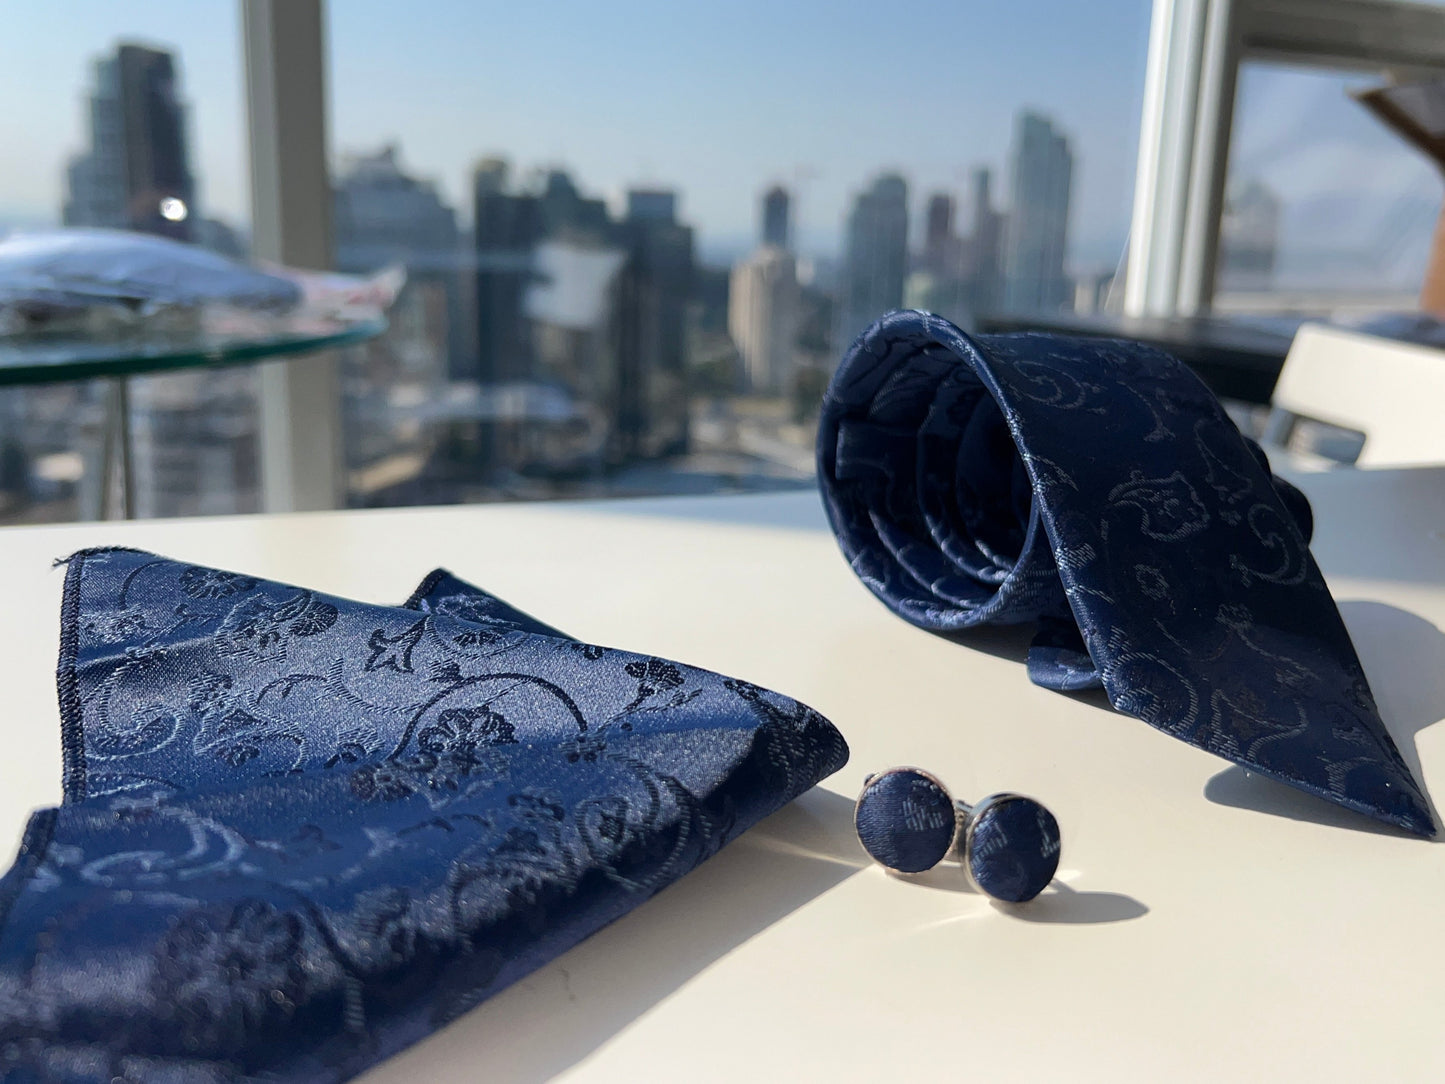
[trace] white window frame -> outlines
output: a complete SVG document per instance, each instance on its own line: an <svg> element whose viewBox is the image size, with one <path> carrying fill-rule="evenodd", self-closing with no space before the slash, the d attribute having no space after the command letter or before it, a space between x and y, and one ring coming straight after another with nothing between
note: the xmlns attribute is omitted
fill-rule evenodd
<svg viewBox="0 0 1445 1084"><path fill-rule="evenodd" d="M1129 316L1189 316L1208 312L1212 304L1239 65L1252 60L1387 74L1403 81L1445 75L1445 8L1400 0L1154 0L1123 310Z"/></svg>
<svg viewBox="0 0 1445 1084"><path fill-rule="evenodd" d="M250 161L253 247L255 257L296 267L323 270L332 267L331 200L326 115L325 9L322 0L240 0ZM339 508L344 498L338 358L333 350L314 355L264 363L259 368L260 447L262 507L267 513Z"/></svg>

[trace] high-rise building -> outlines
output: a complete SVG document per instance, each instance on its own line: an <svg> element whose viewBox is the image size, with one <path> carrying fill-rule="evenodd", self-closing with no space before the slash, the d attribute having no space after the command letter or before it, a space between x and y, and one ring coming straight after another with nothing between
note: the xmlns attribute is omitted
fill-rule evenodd
<svg viewBox="0 0 1445 1084"><path fill-rule="evenodd" d="M622 312L619 323L619 396L617 424L624 457L649 457L681 453L688 445L688 406L686 381L688 353L687 312L691 297L695 263L693 230L676 220L676 194L670 190L632 189L627 194L627 217L615 227L615 240L629 253L619 297Z"/></svg>
<svg viewBox="0 0 1445 1084"><path fill-rule="evenodd" d="M503 157L489 156L478 160L474 166L473 175L474 193L479 196L501 194L506 189L510 170L508 161Z"/></svg>
<svg viewBox="0 0 1445 1084"><path fill-rule="evenodd" d="M128 42L117 47L115 54L95 62L93 87L88 104L89 149L72 159L67 169L67 193L61 217L66 225L99 226L139 230L191 241L196 212L195 183L191 170L184 109L179 95L176 65L172 53Z"/></svg>
<svg viewBox="0 0 1445 1084"><path fill-rule="evenodd" d="M800 294L793 254L776 245L765 244L733 268L730 279L728 321L729 333L741 356L750 387L757 391L777 393L787 390L793 373L800 318Z"/></svg>
<svg viewBox="0 0 1445 1084"><path fill-rule="evenodd" d="M627 253L616 247L569 238L543 240L536 249L537 278L527 289L524 305L531 329L535 382L565 394L572 407L565 417L552 422L539 417L531 423L531 444L545 450L545 472L555 475L593 473L624 458L615 421L619 407L619 321L623 312L620 302Z"/></svg>
<svg viewBox="0 0 1445 1084"><path fill-rule="evenodd" d="M362 348L364 353L375 355L376 365L371 367L378 390L404 378L418 380L426 373L433 382L470 377L473 351L463 332L459 235L454 211L442 201L433 183L412 177L402 170L397 147L392 143L371 154L355 154L344 158L332 192L336 268L351 273L370 273L395 264L407 268L407 284L397 301L388 335ZM391 361L392 372L380 371Z"/></svg>
<svg viewBox="0 0 1445 1084"><path fill-rule="evenodd" d="M567 404L583 427L569 436L556 427L498 417L490 432L479 435L484 468L572 474L584 463L609 464L685 451L688 437L687 321L694 266L693 231L676 220L677 195L669 189L641 188L627 192L627 217L612 222L601 200L583 198L567 174L558 170L534 177L535 192L511 190L506 161L493 158L479 163L474 176L476 293L480 379L487 395Z"/></svg>
<svg viewBox="0 0 1445 1084"><path fill-rule="evenodd" d="M530 343L523 312L523 294L533 274L533 249L543 236L541 209L537 196L507 192L507 162L492 157L479 163L474 174L474 227L478 378L484 383L526 378L530 372Z"/></svg>
<svg viewBox="0 0 1445 1084"><path fill-rule="evenodd" d="M990 200L990 171L986 168L975 169L968 206L968 223L960 223L956 214L957 203L951 194L942 192L931 195L926 206L923 247L905 284L905 305L943 315L966 329L972 328L978 316L998 310L1002 287L999 255L1004 217L992 208ZM959 229L966 224L970 232L960 235Z"/></svg>
<svg viewBox="0 0 1445 1084"><path fill-rule="evenodd" d="M846 223L845 260L842 277L835 346L841 350L869 324L887 312L899 308L903 302L908 256L907 183L898 174L886 173L876 178L871 186L857 197Z"/></svg>
<svg viewBox="0 0 1445 1084"><path fill-rule="evenodd" d="M936 193L928 199L925 217L925 234L922 263L924 269L937 274L956 274L958 270L958 239L954 230L954 220L955 206L953 197L946 193Z"/></svg>
<svg viewBox="0 0 1445 1084"><path fill-rule="evenodd" d="M1004 308L1017 312L1048 312L1067 307L1072 297L1072 284L1064 273L1072 176L1073 158L1067 138L1054 127L1052 120L1030 111L1022 111L1016 119L1010 164L1011 203L1004 247Z"/></svg>
<svg viewBox="0 0 1445 1084"><path fill-rule="evenodd" d="M773 186L766 191L762 200L762 221L761 240L763 245L774 246L781 249L790 249L790 195L782 186Z"/></svg>
<svg viewBox="0 0 1445 1084"><path fill-rule="evenodd" d="M444 254L451 263L459 239L455 212L443 203L434 183L409 176L401 169L396 144L389 144L373 154L356 154L345 157L333 191L333 217L337 264L340 269L366 271L392 263Z"/></svg>
<svg viewBox="0 0 1445 1084"><path fill-rule="evenodd" d="M963 254L963 276L968 285L967 305L975 315L993 313L1001 307L1003 290L1002 249L1005 230L1005 216L994 208L991 201L991 171L984 166L974 170L972 177L971 224Z"/></svg>
<svg viewBox="0 0 1445 1084"><path fill-rule="evenodd" d="M633 188L626 193L626 220L630 222L653 222L661 224L674 224L676 219L676 193L670 190L650 188Z"/></svg>
<svg viewBox="0 0 1445 1084"><path fill-rule="evenodd" d="M601 241L608 235L610 224L605 202L597 198L583 198L567 172L554 169L547 173L540 199L540 211L544 233L548 238Z"/></svg>
<svg viewBox="0 0 1445 1084"><path fill-rule="evenodd" d="M170 52L134 43L120 43L112 54L96 60L87 105L88 147L69 162L62 220L66 225L128 229L235 248L238 238L228 238L200 217L176 59ZM258 500L254 371L239 369L216 372L156 375L132 380L130 395L131 434L135 513L146 517L253 510Z"/></svg>
<svg viewBox="0 0 1445 1084"><path fill-rule="evenodd" d="M907 307L921 309L939 314L966 328L972 327L972 314L967 302L969 284L965 277L963 264L965 243L955 232L955 200L948 193L934 193L926 204L923 248L905 284L904 302Z"/></svg>

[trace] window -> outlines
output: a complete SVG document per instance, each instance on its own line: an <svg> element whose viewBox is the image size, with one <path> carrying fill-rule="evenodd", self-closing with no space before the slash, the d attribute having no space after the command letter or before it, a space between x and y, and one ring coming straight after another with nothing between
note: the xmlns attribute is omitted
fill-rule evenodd
<svg viewBox="0 0 1445 1084"><path fill-rule="evenodd" d="M881 12L875 3L798 3L481 5L435 0L404 8L374 0L350 0L323 8L334 268L369 275L400 264L407 276L385 336L339 355L345 501L352 505L751 490L811 484L813 421L832 366L857 330L892 307L922 306L967 324L1000 310L1053 311L1097 304L1126 247L1151 0L1104 0L1087 6L1048 0L988 8L929 0ZM66 0L10 14L0 92L19 137L0 151L0 228L88 220L174 233L235 252L248 250L247 117L237 9L229 0L125 6ZM137 510L147 516L248 510L260 504L258 449L272 449L270 395L247 369L133 380ZM95 389L61 386L1 391L3 518L71 518L93 476L101 398ZM125 65L144 67L174 121L167 149L109 121L107 81ZM130 154L154 170L158 185L137 197L144 218L125 215L111 164Z"/></svg>
<svg viewBox="0 0 1445 1084"><path fill-rule="evenodd" d="M1190 316L1210 312L1219 290L1224 308L1329 311L1337 300L1358 302L1362 287L1386 301L1408 278L1430 236L1428 225L1416 238L1419 209L1431 185L1413 157L1344 96L1352 87L1440 79L1445 73L1445 12L1440 4L1390 0L1159 0L1155 7L1123 309L1127 316ZM1311 214L1325 234L1306 239ZM1304 303L1289 303L1288 282Z"/></svg>
<svg viewBox="0 0 1445 1084"><path fill-rule="evenodd" d="M1415 308L1444 191L1436 167L1380 124L1349 92L1379 85L1379 77L1251 62L1241 68L1221 227L1214 306L1220 312L1293 312L1325 315Z"/></svg>

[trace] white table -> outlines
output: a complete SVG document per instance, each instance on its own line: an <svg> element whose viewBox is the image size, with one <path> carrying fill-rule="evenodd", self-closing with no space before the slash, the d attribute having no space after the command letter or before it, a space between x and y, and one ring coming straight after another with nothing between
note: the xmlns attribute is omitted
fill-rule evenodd
<svg viewBox="0 0 1445 1084"><path fill-rule="evenodd" d="M0 824L16 839L30 807L58 802L60 761L53 672L61 578L48 561L83 546L118 542L370 600L399 602L434 564L442 564L577 636L709 666L800 697L834 720L853 746L850 766L661 895L432 1038L371 1072L367 1081L724 1081L956 1079L975 1081L1445 1080L1445 850L1253 776L1101 705L1031 687L1024 674L1018 635L992 636L989 651L964 648L910 627L884 610L844 566L813 495L337 513L0 530L0 641L9 739L0 762ZM1438 795L1445 789L1445 687L1445 469L1300 475L1321 523L1316 547L1396 741ZM851 830L852 799L865 772L904 762L930 768L968 799L1011 788L1046 800L1064 827L1064 855L1057 889L1012 912L966 890L955 868L938 869L909 884L867 864Z"/></svg>

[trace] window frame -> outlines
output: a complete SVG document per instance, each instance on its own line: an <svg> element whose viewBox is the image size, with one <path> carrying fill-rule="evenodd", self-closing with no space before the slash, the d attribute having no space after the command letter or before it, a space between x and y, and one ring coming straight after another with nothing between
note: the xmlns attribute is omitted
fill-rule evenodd
<svg viewBox="0 0 1445 1084"><path fill-rule="evenodd" d="M326 86L325 9L323 0L239 0L244 66L254 256L298 268L329 270L333 263ZM334 350L299 358L267 362L259 365L259 438L262 509L268 513L332 509L343 505L343 487L339 362Z"/></svg>
<svg viewBox="0 0 1445 1084"><path fill-rule="evenodd" d="M1244 61L1263 61L1307 67L1379 73L1403 81L1445 75L1445 8L1397 0L1154 0L1123 308L1126 315L1174 317L1207 314L1212 306L1238 75Z"/></svg>

